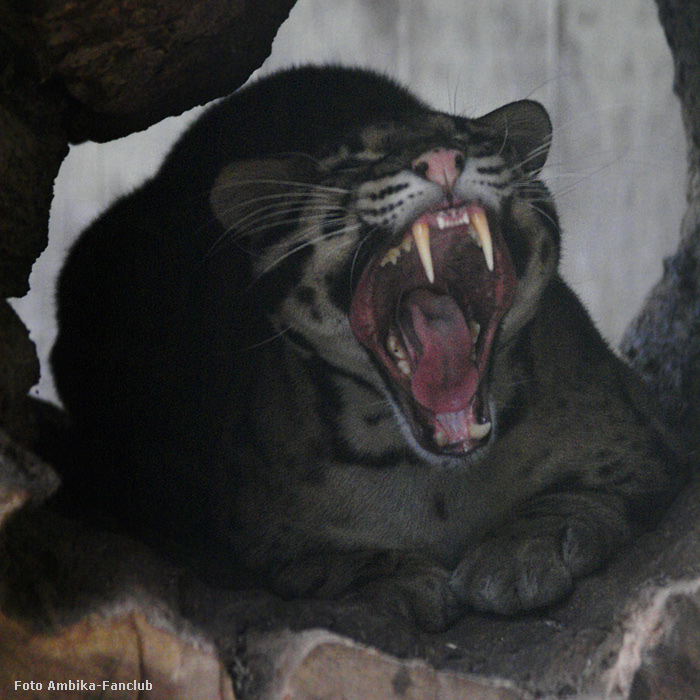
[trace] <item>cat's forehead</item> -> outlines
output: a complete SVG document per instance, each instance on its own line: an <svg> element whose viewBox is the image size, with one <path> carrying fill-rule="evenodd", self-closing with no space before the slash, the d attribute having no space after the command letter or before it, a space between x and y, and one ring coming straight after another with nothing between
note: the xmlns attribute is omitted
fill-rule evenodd
<svg viewBox="0 0 700 700"><path fill-rule="evenodd" d="M427 112L407 114L404 120L400 122L392 121L380 121L366 125L359 133L361 144L367 150L386 150L403 141L410 141L419 138L433 138L437 136L453 137L457 130L455 120L447 114L425 111Z"/></svg>
<svg viewBox="0 0 700 700"><path fill-rule="evenodd" d="M351 134L344 134L322 148L322 158L330 164L350 157L360 161L376 161L390 155L417 153L435 144L452 142L461 136L466 136L463 121L443 113L424 110L426 111L406 113L400 120L379 118L362 125L357 125Z"/></svg>

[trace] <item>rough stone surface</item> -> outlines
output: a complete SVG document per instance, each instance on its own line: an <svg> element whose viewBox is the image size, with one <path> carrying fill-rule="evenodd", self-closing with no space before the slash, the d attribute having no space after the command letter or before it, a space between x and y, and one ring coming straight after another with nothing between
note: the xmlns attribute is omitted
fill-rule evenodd
<svg viewBox="0 0 700 700"><path fill-rule="evenodd" d="M53 191L53 183L62 160L69 151L61 124L61 116L65 103L61 92L52 84L43 84L32 55L26 49L20 19L0 0L0 156L0 297L21 296L28 290L28 277L32 264L46 245L49 209Z"/></svg>
<svg viewBox="0 0 700 700"><path fill-rule="evenodd" d="M48 499L59 488L59 480L56 474L31 452L21 447L8 436L4 431L0 429L0 528L4 524L11 514L26 504L39 505Z"/></svg>
<svg viewBox="0 0 700 700"><path fill-rule="evenodd" d="M675 69L674 89L680 100L688 147L687 210L681 226L681 241L677 252L665 261L663 277L652 290L643 309L627 331L622 342L622 351L659 397L665 407L669 422L679 426L689 439L693 450L699 440L698 417L700 413L700 333L700 175L700 28L700 5L679 0L657 0L660 18L673 56Z"/></svg>
<svg viewBox="0 0 700 700"><path fill-rule="evenodd" d="M525 695L508 683L437 671L421 660L402 661L324 631L315 630L294 634L286 632L250 638L248 649L248 673L259 680L247 688L246 698L273 700L304 700L310 698L342 698L346 700L421 700L428 697L438 700L525 700Z"/></svg>
<svg viewBox="0 0 700 700"><path fill-rule="evenodd" d="M146 549L114 535L87 528L55 515L39 506L54 494L59 484L56 474L32 454L13 443L0 430L0 634L0 697L13 697L15 680L44 685L34 693L22 690L22 697L71 699L107 696L117 698L151 697L166 700L233 700L232 681L212 643L188 626L176 608L180 589L187 590L188 580L152 556ZM141 695L132 687L102 687L103 681L117 684L149 681L154 687ZM88 687L70 686L70 682L83 681ZM56 692L49 693L49 683L53 681Z"/></svg>
<svg viewBox="0 0 700 700"><path fill-rule="evenodd" d="M623 352L663 403L668 421L687 437L690 454L696 454L700 439L699 419L700 415L700 283L700 41L700 5L679 0L657 0L660 18L673 56L675 69L674 89L680 100L688 147L687 210L682 223L679 250L665 262L662 279L653 288L643 309L627 331L622 343ZM647 609L637 615L627 634L608 690L628 691L631 700L677 700L700 697L700 622L697 565L686 571L677 571L690 552L698 553L700 517L694 517L686 522L688 542L671 547L659 572L678 580L661 590Z"/></svg>
<svg viewBox="0 0 700 700"><path fill-rule="evenodd" d="M15 694L21 698L75 700L79 698L106 697L122 700L146 697L156 700L234 700L231 680L211 646L189 642L151 622L142 611L94 614L49 635L36 632L17 621L0 614L0 696L9 698ZM16 680L28 684L29 688L15 686ZM34 692L29 684L34 681Z"/></svg>
<svg viewBox="0 0 700 700"><path fill-rule="evenodd" d="M17 439L26 443L35 436L32 422L25 409L25 398L30 389L39 380L39 365L34 346L25 327L14 311L5 300L0 299L0 424Z"/></svg>
<svg viewBox="0 0 700 700"><path fill-rule="evenodd" d="M106 140L144 128L160 120L235 90L268 55L275 32L293 5L295 0L207 0L195 3L183 0L90 0L76 3L69 0L35 0L31 2L0 0L0 299L25 295L32 265L46 245L53 183L68 149L68 141ZM38 378L35 351L13 313L5 305L0 313L0 423L21 441L29 440L32 430L23 397Z"/></svg>
<svg viewBox="0 0 700 700"><path fill-rule="evenodd" d="M64 120L71 139L104 141L143 129L162 119L229 93L245 81L267 56L273 38L280 24L287 16L295 0L202 0L195 2L188 0L88 0L77 3L66 0L39 1L15 5L23 20L32 30L25 36L43 75L61 82L67 94L68 105Z"/></svg>
<svg viewBox="0 0 700 700"><path fill-rule="evenodd" d="M700 689L700 578L687 582L666 586L655 594L646 608L631 616L616 664L606 675L606 692L610 695L617 694L635 700L662 698L672 700L698 697Z"/></svg>

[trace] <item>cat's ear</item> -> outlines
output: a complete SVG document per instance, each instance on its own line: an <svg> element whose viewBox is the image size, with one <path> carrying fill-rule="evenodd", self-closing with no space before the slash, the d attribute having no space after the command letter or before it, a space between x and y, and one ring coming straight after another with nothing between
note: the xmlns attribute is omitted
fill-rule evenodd
<svg viewBox="0 0 700 700"><path fill-rule="evenodd" d="M243 234L247 230L254 232L253 222L259 214L265 217L265 224L269 225L289 217L291 203L298 202L300 198L286 195L299 194L308 191L308 186L314 183L318 176L318 169L312 159L297 155L258 158L236 161L224 167L215 181L210 197L210 203L213 211L220 223L227 229L239 229Z"/></svg>
<svg viewBox="0 0 700 700"><path fill-rule="evenodd" d="M552 132L551 121L547 112L540 103L530 100L523 100L508 104L476 120L477 124L497 134L504 143L512 147L518 156L521 167L527 172L539 172L545 163L551 142Z"/></svg>

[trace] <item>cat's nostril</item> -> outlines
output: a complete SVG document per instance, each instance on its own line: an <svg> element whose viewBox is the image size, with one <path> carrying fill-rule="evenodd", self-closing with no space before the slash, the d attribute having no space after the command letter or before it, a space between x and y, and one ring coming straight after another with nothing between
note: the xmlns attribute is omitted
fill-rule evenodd
<svg viewBox="0 0 700 700"><path fill-rule="evenodd" d="M427 161L423 160L423 161L414 162L413 166L412 166L415 173L427 179L427 174L429 169L429 165Z"/></svg>
<svg viewBox="0 0 700 700"><path fill-rule="evenodd" d="M451 189L464 167L465 162L464 155L459 151L455 149L436 148L421 155L412 162L412 169L419 175L430 181L434 182L446 189Z"/></svg>

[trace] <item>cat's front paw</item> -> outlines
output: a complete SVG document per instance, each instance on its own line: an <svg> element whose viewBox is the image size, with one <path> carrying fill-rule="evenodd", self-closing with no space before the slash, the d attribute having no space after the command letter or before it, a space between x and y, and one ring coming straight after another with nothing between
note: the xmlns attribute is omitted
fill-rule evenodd
<svg viewBox="0 0 700 700"><path fill-rule="evenodd" d="M450 587L459 603L478 610L506 614L512 614L556 603L569 594L577 577L593 571L603 563L605 547L592 528L562 523L561 528L544 527L541 535L528 526L523 533L514 525L486 538L463 558L451 577Z"/></svg>
<svg viewBox="0 0 700 700"><path fill-rule="evenodd" d="M450 585L450 573L443 567L427 560L409 558L401 563L392 575L378 579L364 585L352 598L362 601L376 611L395 620L402 620L417 628L429 632L441 632L451 626L464 613Z"/></svg>

